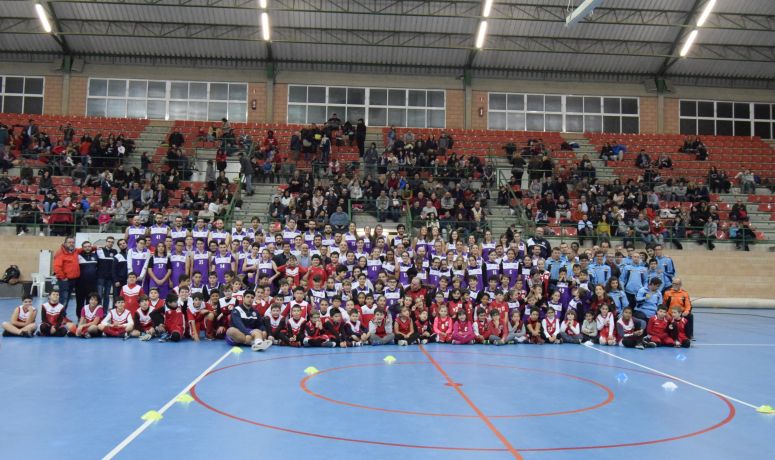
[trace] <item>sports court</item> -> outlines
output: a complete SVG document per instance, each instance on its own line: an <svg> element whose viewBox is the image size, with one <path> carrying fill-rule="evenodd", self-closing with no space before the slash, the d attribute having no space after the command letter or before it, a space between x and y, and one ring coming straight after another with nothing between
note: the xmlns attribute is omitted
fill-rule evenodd
<svg viewBox="0 0 775 460"><path fill-rule="evenodd" d="M0 366L13 377L0 384L3 394L17 395L5 400L5 414L0 424L7 458L47 458L76 450L85 458L100 458L120 446L115 458L137 458L166 451L177 457L246 456L265 446L279 446L289 458L301 458L325 452L366 454L375 458L599 458L646 457L668 451L677 458L769 458L764 440L772 430L775 418L750 408L772 402L773 368L754 364L768 361L775 343L762 325L775 321L771 310L697 311L698 345L688 350L659 349L649 352L614 347L558 345L471 346L427 345L419 348L390 346L340 350L271 348L268 352L232 354L223 343L154 344L106 339L91 340L3 338L0 344ZM143 413L167 407L162 418L128 441L123 441L143 424ZM194 379L198 381L191 389L192 403L173 402ZM50 443L37 441L44 432L56 432ZM678 385L673 392L661 387L668 381ZM164 366L147 366L149 360L165 362ZM304 374L307 367L316 367L318 374ZM395 356L395 363L386 364L385 356Z"/></svg>

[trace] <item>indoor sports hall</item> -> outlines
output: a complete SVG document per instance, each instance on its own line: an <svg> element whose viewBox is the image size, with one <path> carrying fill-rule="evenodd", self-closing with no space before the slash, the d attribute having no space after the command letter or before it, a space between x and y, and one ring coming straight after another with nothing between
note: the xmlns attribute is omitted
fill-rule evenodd
<svg viewBox="0 0 775 460"><path fill-rule="evenodd" d="M769 437L775 428L775 332L775 288L771 275L775 249L775 5L771 0L11 0L0 2L0 404L0 458L17 459L255 458L366 457L374 459L608 459L639 458L770 459Z"/></svg>

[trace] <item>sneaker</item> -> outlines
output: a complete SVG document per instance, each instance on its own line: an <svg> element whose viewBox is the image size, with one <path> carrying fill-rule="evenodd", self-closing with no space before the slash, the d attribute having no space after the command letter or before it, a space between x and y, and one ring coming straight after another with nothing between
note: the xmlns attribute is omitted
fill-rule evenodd
<svg viewBox="0 0 775 460"><path fill-rule="evenodd" d="M26 232L22 230L23 231L21 231L16 235L18 236L22 236L26 234Z"/></svg>
<svg viewBox="0 0 775 460"><path fill-rule="evenodd" d="M422 343L423 345L428 343L428 339L422 339L421 341L421 345Z"/></svg>
<svg viewBox="0 0 775 460"><path fill-rule="evenodd" d="M635 347L635 348L640 350L644 350L645 348L643 344L637 344Z"/></svg>
<svg viewBox="0 0 775 460"><path fill-rule="evenodd" d="M77 335L73 332L69 331L70 332L67 332L66 336L69 337L74 337Z"/></svg>
<svg viewBox="0 0 775 460"><path fill-rule="evenodd" d="M127 332L126 331L123 337L123 340L128 340L130 338L130 334Z"/></svg>
<svg viewBox="0 0 775 460"><path fill-rule="evenodd" d="M645 346L649 348L656 348L657 346L657 344L653 342L649 341L650 342L645 342Z"/></svg>
<svg viewBox="0 0 775 460"><path fill-rule="evenodd" d="M3 338L4 337L8 337L12 335L7 331L4 330L2 333Z"/></svg>
<svg viewBox="0 0 775 460"><path fill-rule="evenodd" d="M363 345L362 342L353 342L353 346L358 347L362 346Z"/></svg>
<svg viewBox="0 0 775 460"><path fill-rule="evenodd" d="M140 336L140 341L147 341L151 340L152 336L153 335L147 332Z"/></svg>
<svg viewBox="0 0 775 460"><path fill-rule="evenodd" d="M270 347L272 346L272 342L267 340L257 340L252 344L251 349L254 351L264 351Z"/></svg>
<svg viewBox="0 0 775 460"><path fill-rule="evenodd" d="M166 332L162 334L158 341L161 343L168 342L170 335Z"/></svg>
<svg viewBox="0 0 775 460"><path fill-rule="evenodd" d="M332 341L328 340L330 341L325 341L322 345L322 347L333 348L336 346L336 343Z"/></svg>
<svg viewBox="0 0 775 460"><path fill-rule="evenodd" d="M407 346L408 344L408 342L407 341L402 339L403 340L399 340L397 344L400 346Z"/></svg>
<svg viewBox="0 0 775 460"><path fill-rule="evenodd" d="M90 333L86 332L88 333L86 333L82 336L84 339L88 339L92 337Z"/></svg>

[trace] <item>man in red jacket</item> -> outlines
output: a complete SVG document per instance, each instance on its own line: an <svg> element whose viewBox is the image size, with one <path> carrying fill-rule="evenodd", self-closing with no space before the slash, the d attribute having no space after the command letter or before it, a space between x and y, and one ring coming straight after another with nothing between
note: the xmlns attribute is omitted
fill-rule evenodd
<svg viewBox="0 0 775 460"><path fill-rule="evenodd" d="M72 237L67 237L60 248L54 255L54 273L57 279L61 301L64 306L66 311L71 293L74 292L80 275L80 267L78 257L80 250L75 248L75 239Z"/></svg>

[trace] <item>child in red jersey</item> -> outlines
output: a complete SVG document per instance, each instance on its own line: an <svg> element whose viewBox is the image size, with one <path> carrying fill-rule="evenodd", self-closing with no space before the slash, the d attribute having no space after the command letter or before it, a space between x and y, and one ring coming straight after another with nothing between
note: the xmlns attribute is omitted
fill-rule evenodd
<svg viewBox="0 0 775 460"><path fill-rule="evenodd" d="M528 339L526 329L523 321L521 312L519 308L511 309L510 317L507 325L508 329L507 342L508 344L524 343Z"/></svg>
<svg viewBox="0 0 775 460"><path fill-rule="evenodd" d="M432 343L436 341L436 336L433 330L433 324L429 317L429 313L426 308L418 313L417 318L415 321L415 330L418 337L418 343L423 344Z"/></svg>
<svg viewBox="0 0 775 460"><path fill-rule="evenodd" d="M51 336L62 337L75 331L75 324L66 317L66 307L59 302L60 295L58 291L53 291L49 294L47 302L41 304L41 321L36 334L40 336Z"/></svg>
<svg viewBox="0 0 775 460"><path fill-rule="evenodd" d="M609 311L609 305L604 303L599 306L599 312L596 319L596 323L599 336L599 344L604 345L615 345L619 342L616 334L615 319L613 313Z"/></svg>
<svg viewBox="0 0 775 460"><path fill-rule="evenodd" d="M473 324L468 318L467 313L465 309L460 309L457 314L457 320L454 324L451 336L451 343L455 345L466 345L474 343L475 339Z"/></svg>
<svg viewBox="0 0 775 460"><path fill-rule="evenodd" d="M120 296L124 298L125 304L125 308L133 315L139 307L139 297L144 294L142 286L137 283L137 276L131 272L127 276L127 284L121 288Z"/></svg>
<svg viewBox="0 0 775 460"><path fill-rule="evenodd" d="M369 324L370 345L382 345L394 343L395 336L393 330L393 323L389 315L383 308L379 307L374 311L374 316Z"/></svg>
<svg viewBox="0 0 775 460"><path fill-rule="evenodd" d="M527 339L529 343L536 344L543 344L544 340L541 333L541 328L540 313L538 308L533 308L530 312L527 323L526 327L527 331Z"/></svg>
<svg viewBox="0 0 775 460"><path fill-rule="evenodd" d="M125 301L122 297L118 297L114 303L115 308L111 310L107 313L98 327L101 333L109 337L120 337L124 339L128 339L133 328L134 324L131 313L125 307Z"/></svg>
<svg viewBox="0 0 775 460"><path fill-rule="evenodd" d="M576 310L568 310L565 315L565 319L560 326L560 337L564 343L568 343L581 344L583 340L583 337L581 333L581 327L579 323L576 319Z"/></svg>
<svg viewBox="0 0 775 460"><path fill-rule="evenodd" d="M85 338L95 337L100 335L99 325L104 317L103 308L99 303L99 298L98 293L94 292L89 295L88 303L83 308L81 312L81 317L75 331L75 336Z"/></svg>
<svg viewBox="0 0 775 460"><path fill-rule="evenodd" d="M195 293L192 297L192 303L188 307L186 313L188 324L188 332L190 336L194 341L199 342L200 338L200 332L205 331L205 340L213 340L214 336L214 328L215 314L205 308L202 293Z"/></svg>
<svg viewBox="0 0 775 460"><path fill-rule="evenodd" d="M483 344L488 340L487 331L489 322L488 322L485 308L480 306L476 310L476 321L473 323L475 339L476 343Z"/></svg>
<svg viewBox="0 0 775 460"><path fill-rule="evenodd" d="M405 346L415 344L417 340L417 336L413 322L410 313L410 308L405 305L401 307L400 312L394 323L393 331L394 330L396 343L400 346Z"/></svg>
<svg viewBox="0 0 775 460"><path fill-rule="evenodd" d="M671 309L672 318L667 330L669 335L675 342L674 346L677 348L681 347L688 348L691 346L691 341L686 332L687 318L682 315L683 310L680 306L676 306Z"/></svg>
<svg viewBox="0 0 775 460"><path fill-rule="evenodd" d="M324 324L325 333L329 341L333 342L337 346L344 348L348 347L347 331L342 318L341 310L332 308L330 312L328 320Z"/></svg>
<svg viewBox="0 0 775 460"><path fill-rule="evenodd" d="M163 326L164 332L158 341L163 342L167 341L178 342L184 337L185 331L185 314L181 306L178 301L178 297L174 294L168 294L165 300L166 306L165 306Z"/></svg>
<svg viewBox="0 0 775 460"><path fill-rule="evenodd" d="M433 331L436 336L439 343L452 343L453 321L448 315L448 311L447 306L442 304L438 309L438 316L434 319L433 326Z"/></svg>
<svg viewBox="0 0 775 460"><path fill-rule="evenodd" d="M26 295L22 297L22 304L14 309L10 321L2 323L3 333L4 337L10 336L33 337L36 326L36 317L37 311L33 305L33 300L31 296Z"/></svg>
<svg viewBox="0 0 775 460"><path fill-rule="evenodd" d="M293 306L298 305L300 308L302 318L307 318L310 314L310 304L304 298L306 291L300 287L296 287L293 291L293 300L284 306L284 308L281 313L283 316L287 317L290 313Z"/></svg>
<svg viewBox="0 0 775 460"><path fill-rule="evenodd" d="M306 319L301 316L301 307L297 305L293 307L292 306L290 315L286 322L285 334L288 339L288 346L298 347L302 346L305 336L305 331Z"/></svg>
<svg viewBox="0 0 775 460"><path fill-rule="evenodd" d="M149 309L152 311L163 311L165 304L164 299L160 299L158 288L154 287L149 289L149 292L147 298L149 305ZM144 298L141 295L140 299Z"/></svg>
<svg viewBox="0 0 775 460"><path fill-rule="evenodd" d="M554 344L559 344L563 342L560 336L561 329L559 320L556 316L555 308L549 306L547 309L545 318L540 322L544 340L549 343Z"/></svg>
<svg viewBox="0 0 775 460"><path fill-rule="evenodd" d="M670 320L667 315L667 307L663 305L660 305L657 310L656 315L651 317L648 322L647 328L647 332L650 337L650 340L659 346L675 346L675 340L670 335L668 331Z"/></svg>
<svg viewBox="0 0 775 460"><path fill-rule="evenodd" d="M306 347L335 347L336 343L330 340L324 329L324 327L319 311L313 311L310 316L310 317L305 326L303 344Z"/></svg>
<svg viewBox="0 0 775 460"><path fill-rule="evenodd" d="M369 336L368 331L365 326L361 323L360 319L361 315L359 310L356 308L351 308L349 314L349 318L345 325L347 336L350 346L361 346L368 343Z"/></svg>
<svg viewBox="0 0 775 460"><path fill-rule="evenodd" d="M509 319L509 305L505 298L505 294L501 291L497 291L495 294L495 299L490 302L489 306L489 310L495 309L499 311L500 317L500 322L505 325L506 325Z"/></svg>
<svg viewBox="0 0 775 460"><path fill-rule="evenodd" d="M623 308L621 316L617 322L617 335L620 339L620 345L629 348L634 348L642 350L646 347L652 348L657 346L645 335L645 322L637 318L633 318L633 307L627 306Z"/></svg>
<svg viewBox="0 0 775 460"><path fill-rule="evenodd" d="M138 337L142 341L149 341L156 333L156 328L161 322L161 316L153 314L156 310L151 307L150 298L145 296L141 296L139 302L139 308L135 313L133 318L134 324L134 328L130 334L133 337Z"/></svg>
<svg viewBox="0 0 775 460"><path fill-rule="evenodd" d="M501 312L495 308L490 309L490 320L486 328L485 336L491 345L503 345L507 343L508 331L506 324L501 321Z"/></svg>
<svg viewBox="0 0 775 460"><path fill-rule="evenodd" d="M222 298L220 294L217 303L218 306L215 313L215 337L219 339L225 337L227 331L231 325L231 314L233 310L238 304L236 298L231 296L231 288L227 287ZM210 298L213 302L213 292L210 292Z"/></svg>
<svg viewBox="0 0 775 460"><path fill-rule="evenodd" d="M262 317L264 322L264 330L267 335L267 340L271 340L273 344L277 345L281 344L288 345L288 338L285 333L285 330L287 326L285 319L281 314L281 304L277 302L272 304L268 310L269 314Z"/></svg>

